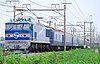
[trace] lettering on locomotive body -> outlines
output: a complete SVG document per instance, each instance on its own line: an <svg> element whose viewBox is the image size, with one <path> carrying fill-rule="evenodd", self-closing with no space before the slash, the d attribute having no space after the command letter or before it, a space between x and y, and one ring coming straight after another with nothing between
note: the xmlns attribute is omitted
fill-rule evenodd
<svg viewBox="0 0 100 64"><path fill-rule="evenodd" d="M18 32L14 32L13 37L16 39L20 38L19 37L19 33Z"/></svg>

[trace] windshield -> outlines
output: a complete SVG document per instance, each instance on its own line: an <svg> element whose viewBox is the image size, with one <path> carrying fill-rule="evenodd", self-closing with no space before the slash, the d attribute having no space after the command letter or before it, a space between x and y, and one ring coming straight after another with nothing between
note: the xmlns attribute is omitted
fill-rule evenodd
<svg viewBox="0 0 100 64"><path fill-rule="evenodd" d="M30 26L32 25L28 24L20 24L14 23L16 24L6 24L6 30L26 30L30 29Z"/></svg>

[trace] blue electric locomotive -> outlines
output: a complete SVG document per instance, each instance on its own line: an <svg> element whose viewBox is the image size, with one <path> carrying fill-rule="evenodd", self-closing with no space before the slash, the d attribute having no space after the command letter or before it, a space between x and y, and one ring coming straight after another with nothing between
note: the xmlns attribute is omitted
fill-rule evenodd
<svg viewBox="0 0 100 64"><path fill-rule="evenodd" d="M31 19L31 18L24 19L22 18L17 18L15 22L11 21L5 24L6 27L5 32L5 48L9 50L21 50L28 51L26 50L33 52L39 52L37 51L41 52L43 51L58 50L63 50L64 48L64 41L63 43L64 39L64 35L63 31L52 28L48 26L46 26L42 24L36 22L32 22ZM71 38L72 38L71 36L73 35L66 33L68 36L65 37L67 37L66 40L67 40L66 44L67 42L66 46L68 47L72 47L72 43ZM79 43L82 44L81 46L83 46L83 44L82 40L81 42L76 42L74 43L73 41L73 46L76 45L79 45ZM74 40L77 41L77 39ZM76 46L78 47L80 46Z"/></svg>
<svg viewBox="0 0 100 64"><path fill-rule="evenodd" d="M32 37L33 31L33 27L32 29L33 25L34 24L32 24L28 21L25 19L19 19L21 20L17 20L16 22L11 21L5 24L6 29L5 30L5 48L11 50L23 50L27 49L30 45L30 41L32 40L33 36Z"/></svg>

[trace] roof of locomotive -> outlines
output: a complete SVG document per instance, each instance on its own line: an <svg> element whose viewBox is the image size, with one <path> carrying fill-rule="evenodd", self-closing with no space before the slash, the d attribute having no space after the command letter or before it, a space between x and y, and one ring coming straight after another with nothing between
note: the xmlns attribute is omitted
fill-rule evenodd
<svg viewBox="0 0 100 64"><path fill-rule="evenodd" d="M36 24L49 28L55 30L53 31L64 32L62 30L58 29L48 26L45 25L40 23L36 23Z"/></svg>
<svg viewBox="0 0 100 64"><path fill-rule="evenodd" d="M19 21L10 21L6 23L8 23L12 24L13 23L31 23L28 21L23 20Z"/></svg>
<svg viewBox="0 0 100 64"><path fill-rule="evenodd" d="M11 20L6 23L32 23L31 18L31 17L26 18L20 17L18 17L15 21Z"/></svg>
<svg viewBox="0 0 100 64"><path fill-rule="evenodd" d="M62 30L58 29L48 26L45 25L40 23L31 21L31 20L30 16L28 19L18 18L17 17L16 21L11 20L5 24L9 24L22 23L26 23L24 24L28 23L29 25L29 23L33 24L37 24L42 26L55 30L53 31L64 32Z"/></svg>

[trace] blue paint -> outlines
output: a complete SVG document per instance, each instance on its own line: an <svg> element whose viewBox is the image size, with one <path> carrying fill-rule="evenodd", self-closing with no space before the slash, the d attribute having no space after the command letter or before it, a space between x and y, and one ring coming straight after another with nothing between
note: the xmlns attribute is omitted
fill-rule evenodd
<svg viewBox="0 0 100 64"><path fill-rule="evenodd" d="M64 43L64 35L62 35L62 43Z"/></svg>
<svg viewBox="0 0 100 64"><path fill-rule="evenodd" d="M31 33L33 31L29 30L7 30L6 29L5 34L11 34L15 32L22 33Z"/></svg>
<svg viewBox="0 0 100 64"><path fill-rule="evenodd" d="M49 39L51 44L54 43L54 31L50 29L50 34Z"/></svg>
<svg viewBox="0 0 100 64"><path fill-rule="evenodd" d="M14 23L5 23L8 24L31 24L29 23L16 23L12 22Z"/></svg>
<svg viewBox="0 0 100 64"><path fill-rule="evenodd" d="M16 39L13 37L5 37L5 40L31 40L31 38L29 37L19 37Z"/></svg>
<svg viewBox="0 0 100 64"><path fill-rule="evenodd" d="M29 27L29 29L13 29L5 30L5 34L12 34L13 36L14 37L7 36L9 37L5 37L5 40L32 40L33 36L33 24L23 22L19 23L6 23L7 26L8 24L11 25L16 25L23 24L21 25L27 24L31 25ZM32 36L26 37L19 37L20 34L30 34Z"/></svg>
<svg viewBox="0 0 100 64"><path fill-rule="evenodd" d="M46 29L46 37L50 37L50 29Z"/></svg>
<svg viewBox="0 0 100 64"><path fill-rule="evenodd" d="M30 28L31 32L30 33L32 38L30 39L33 40L33 35L34 37L33 32L33 24L31 24Z"/></svg>
<svg viewBox="0 0 100 64"><path fill-rule="evenodd" d="M31 22L25 19L20 18L20 20L16 22L21 23L29 23ZM15 22L11 20L7 23L14 23L15 25Z"/></svg>

